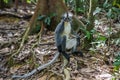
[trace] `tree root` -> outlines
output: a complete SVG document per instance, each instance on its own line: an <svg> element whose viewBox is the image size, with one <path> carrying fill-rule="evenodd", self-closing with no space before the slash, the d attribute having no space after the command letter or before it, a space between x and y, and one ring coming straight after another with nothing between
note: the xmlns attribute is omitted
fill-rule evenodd
<svg viewBox="0 0 120 80"><path fill-rule="evenodd" d="M33 49L37 44L38 46L39 41L40 43L39 38L36 43L32 45L32 46L30 50L32 54L32 62L33 64L31 65L37 65L36 62L35 55L35 51L34 53ZM36 37L37 38L39 35Z"/></svg>
<svg viewBox="0 0 120 80"><path fill-rule="evenodd" d="M26 30L26 31L23 37L18 50L14 53L12 54L11 52L11 56L9 58L8 63L10 66L14 64L14 62L13 57L19 53L23 47L24 44L26 39L27 39L30 28L29 26Z"/></svg>
<svg viewBox="0 0 120 80"><path fill-rule="evenodd" d="M70 80L70 72L67 67L68 62L66 58L63 56L63 61L64 59L63 63L64 61L63 69L65 77L65 79L63 80Z"/></svg>
<svg viewBox="0 0 120 80"><path fill-rule="evenodd" d="M70 80L70 72L67 67L66 69L65 67L64 72L65 76L65 80Z"/></svg>
<svg viewBox="0 0 120 80"><path fill-rule="evenodd" d="M52 73L47 77L47 79L45 80L50 80L50 78L54 75L56 74Z"/></svg>
<svg viewBox="0 0 120 80"><path fill-rule="evenodd" d="M64 75L52 70L48 70L51 72L63 78L64 78Z"/></svg>
<svg viewBox="0 0 120 80"><path fill-rule="evenodd" d="M31 27L28 27L23 37L19 48L16 53L13 54L12 57L15 55L17 55L23 47L24 44L28 36L28 35L30 28Z"/></svg>

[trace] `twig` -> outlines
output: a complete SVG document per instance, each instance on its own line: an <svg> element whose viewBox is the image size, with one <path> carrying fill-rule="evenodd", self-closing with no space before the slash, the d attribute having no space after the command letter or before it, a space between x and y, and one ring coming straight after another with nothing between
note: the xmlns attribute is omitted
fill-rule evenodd
<svg viewBox="0 0 120 80"><path fill-rule="evenodd" d="M63 68L64 70L65 80L70 80L70 73L67 67L68 62L66 58L63 56L63 58L64 62L63 60L64 64Z"/></svg>
<svg viewBox="0 0 120 80"><path fill-rule="evenodd" d="M64 70L65 78L65 80L70 80L70 73L68 69L66 67Z"/></svg>

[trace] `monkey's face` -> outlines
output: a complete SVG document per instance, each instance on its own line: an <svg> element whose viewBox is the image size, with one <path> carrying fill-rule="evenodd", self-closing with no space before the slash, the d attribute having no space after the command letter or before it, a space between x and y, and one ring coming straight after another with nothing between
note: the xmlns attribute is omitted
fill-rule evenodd
<svg viewBox="0 0 120 80"><path fill-rule="evenodd" d="M73 17L72 13L68 12L66 13L62 16L62 20L65 22L71 22L72 20L72 15Z"/></svg>
<svg viewBox="0 0 120 80"><path fill-rule="evenodd" d="M71 18L67 17L68 18L64 18L64 22L71 22Z"/></svg>

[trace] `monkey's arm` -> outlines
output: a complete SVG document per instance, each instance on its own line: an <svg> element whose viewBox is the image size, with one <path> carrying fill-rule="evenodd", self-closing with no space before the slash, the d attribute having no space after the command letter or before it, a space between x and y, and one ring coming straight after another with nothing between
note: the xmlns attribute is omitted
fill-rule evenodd
<svg viewBox="0 0 120 80"><path fill-rule="evenodd" d="M57 58L59 57L60 53L58 52L56 53L55 54L53 58L50 62L47 63L42 65L28 73L25 74L21 76L17 75L13 75L12 77L13 79L20 78L18 79L26 78L44 69L49 66L49 65L54 63Z"/></svg>

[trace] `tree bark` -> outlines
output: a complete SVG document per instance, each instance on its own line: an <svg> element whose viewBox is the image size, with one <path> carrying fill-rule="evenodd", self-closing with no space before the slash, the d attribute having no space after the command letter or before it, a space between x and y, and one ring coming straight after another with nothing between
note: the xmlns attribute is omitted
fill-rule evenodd
<svg viewBox="0 0 120 80"><path fill-rule="evenodd" d="M48 30L53 30L57 27L56 26L60 20L61 19L61 15L66 12L67 12L67 9L64 3L60 0L38 0L35 12L33 16L30 21L30 27L31 25L30 32L31 34L32 30L33 30L37 27L36 26L35 27L38 16L46 15L44 16L49 17L50 14L56 14L56 16L52 17L50 21L51 21L49 26L48 24L47 26L44 22L44 25ZM41 20L43 23L44 21L45 20Z"/></svg>

